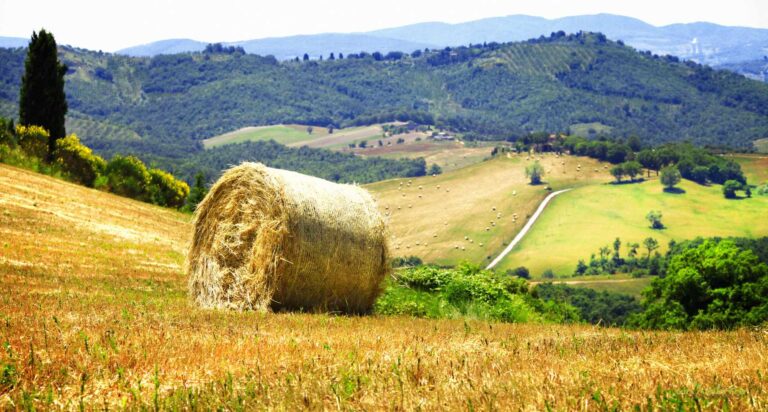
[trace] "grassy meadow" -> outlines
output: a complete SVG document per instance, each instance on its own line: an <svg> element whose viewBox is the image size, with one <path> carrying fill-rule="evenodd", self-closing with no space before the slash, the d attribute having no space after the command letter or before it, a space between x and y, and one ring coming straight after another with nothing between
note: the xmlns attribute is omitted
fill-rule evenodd
<svg viewBox="0 0 768 412"><path fill-rule="evenodd" d="M764 155L749 155L742 154L738 155L729 155L729 157L738 162L742 168L743 171L748 180L748 183L755 185L760 185L768 183L768 156Z"/></svg>
<svg viewBox="0 0 768 412"><path fill-rule="evenodd" d="M577 325L503 324L466 320L428 320L399 317L245 313L197 309L189 304L182 266L190 228L188 215L110 195L0 164L0 287L5 292L0 295L0 409L138 409L421 410L470 409L572 410L656 408L763 410L768 406L768 334L760 330L692 333L636 332Z"/></svg>
<svg viewBox="0 0 768 412"><path fill-rule="evenodd" d="M428 165L436 164L441 167L443 172L447 172L455 170L481 162L490 157L493 147L480 145L476 146L466 146L462 143L456 142L442 142L429 141L425 142L420 142L404 145L378 147L359 152L360 155L367 156L378 156L386 158L415 158L422 157Z"/></svg>
<svg viewBox="0 0 768 412"><path fill-rule="evenodd" d="M555 198L520 244L499 264L499 269L527 266L535 276L547 269L552 269L558 274L565 275L572 274L578 259L589 260L590 254L597 253L600 247L610 245L617 236L624 242L641 243L640 257L646 253L642 246L643 238L652 237L660 242L660 252L664 252L669 241L690 239L700 236L734 236L755 237L768 235L768 222L764 219L768 204L768 197L730 200L723 198L721 185L703 186L684 179L679 186L686 192L679 194L665 192L656 178L640 183L615 185L611 184L599 184L582 187ZM663 215L662 221L667 228L660 230L651 229L645 217L649 210L660 210Z"/></svg>
<svg viewBox="0 0 768 412"><path fill-rule="evenodd" d="M464 260L479 264L488 263L524 225L527 217L533 213L542 199L549 193L545 188L548 183L555 190L611 181L611 177L604 165L592 159L548 154L540 156L546 171L545 184L534 186L529 185L524 171L525 167L540 157L524 155L503 156L439 175L410 179L397 179L375 183L366 186L373 194L384 214L388 216L394 256L418 255L428 262L443 264L455 264Z"/></svg>
<svg viewBox="0 0 768 412"><path fill-rule="evenodd" d="M263 141L274 140L281 144L303 143L314 139L328 135L328 129L320 127L313 127L313 133L309 134L305 125L273 125L269 126L248 127L213 137L203 140L203 144L206 149L227 144L240 143L248 141Z"/></svg>

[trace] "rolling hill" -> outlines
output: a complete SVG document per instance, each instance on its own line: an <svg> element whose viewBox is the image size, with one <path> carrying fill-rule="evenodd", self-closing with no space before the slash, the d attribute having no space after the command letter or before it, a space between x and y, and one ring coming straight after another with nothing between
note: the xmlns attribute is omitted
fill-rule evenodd
<svg viewBox="0 0 768 412"><path fill-rule="evenodd" d="M397 179L379 182L366 186L373 194L388 219L392 234L393 252L395 256L417 255L428 262L454 265L466 260L478 264L486 264L497 255L522 227L548 193L544 185L534 186L529 185L524 173L525 166L540 158L531 158L526 155L510 155L479 163L439 175L408 179ZM604 165L591 159L566 156L559 157L549 154L540 157L547 172L545 181L554 190L610 181L611 177ZM577 172L577 165L583 166L583 172Z"/></svg>
<svg viewBox="0 0 768 412"><path fill-rule="evenodd" d="M495 268L502 271L525 265L536 278L549 268L559 275L571 275L579 259L587 260L601 247L610 245L617 236L624 242L640 243L649 236L658 239L663 253L670 240L680 241L697 237L758 237L768 235L768 226L762 216L768 205L768 197L762 196L738 200L724 199L721 185L703 186L685 179L680 186L685 192L681 194L665 193L656 177L640 183L615 185L608 171L610 166L588 158L543 154L538 156L514 155L500 157L439 175L407 179L396 179L367 185L388 217L396 256L417 255L427 262L454 265L464 261L485 264L498 255L520 230L533 212L548 193L543 186L530 186L524 174L524 167L539 157L546 170L545 181L553 190L575 188L555 198L520 243ZM745 172L756 184L768 180L767 158L756 156L738 156L737 160L744 166ZM652 230L644 216L651 210L661 210L666 229Z"/></svg>
<svg viewBox="0 0 768 412"><path fill-rule="evenodd" d="M752 141L768 136L768 86L731 73L634 50L597 34L566 35L558 32L549 38L506 44L490 44L408 55L393 54L385 56L357 55L331 61L289 62L237 52L166 55L150 58L136 58L62 48L62 58L69 67L66 86L72 117L108 125L100 128L74 126L85 142L102 154L134 153L169 168L203 151L202 140L245 127L282 124L346 127L396 120L432 124L462 132L466 140L512 140L530 131L608 130L617 137L637 135L649 143L684 139L703 144L752 148ZM16 104L24 56L23 50L0 49L0 108L11 113ZM242 159L229 153L220 162L232 164ZM205 156L226 155L217 148Z"/></svg>
<svg viewBox="0 0 768 412"><path fill-rule="evenodd" d="M0 409L206 409L373 409L464 409L468 405L500 410L511 406L573 410L602 405L625 409L643 409L649 405L663 409L715 409L725 406L738 410L760 410L768 398L768 385L760 371L768 367L765 331L757 328L723 332L650 332L597 327L593 325L509 324L466 319L420 319L402 316L340 316L329 314L241 312L190 307L182 262L191 233L188 215L105 193L0 164L0 291L0 314L3 340Z"/></svg>

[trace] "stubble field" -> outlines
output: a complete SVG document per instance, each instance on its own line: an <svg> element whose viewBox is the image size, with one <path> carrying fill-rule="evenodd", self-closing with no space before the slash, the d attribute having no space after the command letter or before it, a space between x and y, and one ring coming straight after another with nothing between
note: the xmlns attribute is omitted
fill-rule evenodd
<svg viewBox="0 0 768 412"><path fill-rule="evenodd" d="M691 333L637 332L578 325L517 325L455 320L448 321L374 316L352 317L323 314L269 314L200 310L188 305L182 263L189 230L188 216L0 165L0 343L0 409L271 409L440 410L451 409L494 410L600 410L614 408L764 410L768 405L768 330Z"/></svg>

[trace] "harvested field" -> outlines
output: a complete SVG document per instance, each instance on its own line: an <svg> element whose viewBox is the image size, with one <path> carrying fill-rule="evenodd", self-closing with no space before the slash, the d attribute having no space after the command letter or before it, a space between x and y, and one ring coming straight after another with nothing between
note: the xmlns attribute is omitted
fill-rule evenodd
<svg viewBox="0 0 768 412"><path fill-rule="evenodd" d="M697 409L766 410L768 404L768 330L687 333L635 332L584 326L494 324L470 320L444 321L399 317L272 314L197 309L190 304L181 264L190 229L188 216L0 165L0 227L3 231L0 260L0 369L0 409L147 409L412 410L481 409L508 410ZM111 230L86 223L98 219Z"/></svg>

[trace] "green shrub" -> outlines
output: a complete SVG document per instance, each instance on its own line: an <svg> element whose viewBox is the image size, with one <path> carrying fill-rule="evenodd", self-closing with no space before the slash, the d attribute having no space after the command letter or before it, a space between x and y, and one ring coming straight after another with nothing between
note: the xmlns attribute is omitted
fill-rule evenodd
<svg viewBox="0 0 768 412"><path fill-rule="evenodd" d="M706 240L696 246L692 246L674 255L671 260L665 277L655 279L644 293L644 312L632 318L631 322L634 326L656 329L726 329L764 324L768 319L768 267L751 248L737 245L733 240Z"/></svg>
<svg viewBox="0 0 768 412"><path fill-rule="evenodd" d="M90 148L80 143L79 138L74 134L72 134L56 141L55 161L70 178L71 180L89 187L93 187L96 180L105 171L106 163L102 158L94 154Z"/></svg>
<svg viewBox="0 0 768 412"><path fill-rule="evenodd" d="M422 259L417 256L408 256L406 257L397 257L393 258L391 264L393 268L396 268L408 266L418 266L423 264Z"/></svg>
<svg viewBox="0 0 768 412"><path fill-rule="evenodd" d="M47 156L48 150L49 133L44 128L37 126L26 126L20 125L16 127L16 134L17 140L23 151L29 155L43 159Z"/></svg>
<svg viewBox="0 0 768 412"><path fill-rule="evenodd" d="M16 146L17 142L16 143L15 128L13 125L13 121L0 118L0 146L6 146L11 148Z"/></svg>
<svg viewBox="0 0 768 412"><path fill-rule="evenodd" d="M736 198L736 191L742 190L742 184L735 180L729 180L724 183L722 189L724 197L730 199Z"/></svg>
<svg viewBox="0 0 768 412"><path fill-rule="evenodd" d="M466 317L507 322L545 321L570 322L579 320L578 313L574 307L556 302L546 302L532 295L529 291L527 282L519 278L484 270L472 265L463 264L456 268L441 268L433 266L420 266L398 270L393 279L388 280L384 293L376 302L375 312L379 314L442 318Z"/></svg>
<svg viewBox="0 0 768 412"><path fill-rule="evenodd" d="M147 189L151 182L151 175L142 161L134 156L125 156L115 155L106 167L106 175L108 178L108 186L110 191L119 195L141 200L148 200L148 194Z"/></svg>
<svg viewBox="0 0 768 412"><path fill-rule="evenodd" d="M150 177L150 184L148 189L151 202L158 205L169 207L178 208L182 207L190 192L190 189L187 183L179 180L169 173L158 169L152 169L149 171Z"/></svg>

